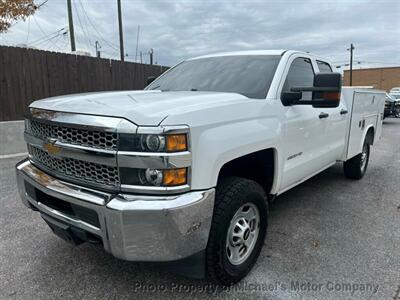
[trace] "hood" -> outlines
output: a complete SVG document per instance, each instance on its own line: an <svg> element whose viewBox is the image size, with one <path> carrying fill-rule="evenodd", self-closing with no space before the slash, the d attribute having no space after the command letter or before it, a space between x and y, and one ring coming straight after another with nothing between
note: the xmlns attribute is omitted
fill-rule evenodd
<svg viewBox="0 0 400 300"><path fill-rule="evenodd" d="M138 125L143 125L154 126L158 125L167 117L178 109L180 114L194 111L222 106L232 103L244 102L249 98L236 93L207 92L193 91L170 92L152 91L118 91L116 92L100 92L81 94L76 94L54 97L33 102L30 107L55 111L77 113L125 118Z"/></svg>

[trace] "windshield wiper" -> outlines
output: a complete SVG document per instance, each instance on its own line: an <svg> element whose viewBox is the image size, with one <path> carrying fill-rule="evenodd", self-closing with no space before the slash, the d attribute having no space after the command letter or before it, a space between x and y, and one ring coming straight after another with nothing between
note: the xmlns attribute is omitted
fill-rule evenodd
<svg viewBox="0 0 400 300"><path fill-rule="evenodd" d="M155 90L159 88L160 86L161 85L156 85L156 86L150 89L151 90Z"/></svg>

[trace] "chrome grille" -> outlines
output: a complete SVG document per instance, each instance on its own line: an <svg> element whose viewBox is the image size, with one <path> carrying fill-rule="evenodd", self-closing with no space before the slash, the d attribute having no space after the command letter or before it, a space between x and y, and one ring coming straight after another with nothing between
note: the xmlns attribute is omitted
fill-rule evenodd
<svg viewBox="0 0 400 300"><path fill-rule="evenodd" d="M30 122L30 129L33 135L40 138L44 139L49 138L54 138L62 142L71 144L84 146L102 149L115 150L117 149L117 134L110 132L95 131L75 128L63 126L52 124L47 124L32 120Z"/></svg>
<svg viewBox="0 0 400 300"><path fill-rule="evenodd" d="M28 145L29 153L34 161L55 172L61 175L92 183L103 184L108 186L117 187L120 183L117 167L112 167L79 160L70 158L65 158L59 159L51 156L46 152L34 146Z"/></svg>

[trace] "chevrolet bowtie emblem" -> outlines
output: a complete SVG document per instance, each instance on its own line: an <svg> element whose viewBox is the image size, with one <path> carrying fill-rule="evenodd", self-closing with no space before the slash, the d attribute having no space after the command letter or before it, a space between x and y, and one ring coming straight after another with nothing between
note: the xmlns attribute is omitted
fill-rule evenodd
<svg viewBox="0 0 400 300"><path fill-rule="evenodd" d="M47 153L51 155L55 155L59 153L61 150L61 148L55 145L55 144L57 140L53 139L49 140L47 140L43 145L43 149L46 150Z"/></svg>

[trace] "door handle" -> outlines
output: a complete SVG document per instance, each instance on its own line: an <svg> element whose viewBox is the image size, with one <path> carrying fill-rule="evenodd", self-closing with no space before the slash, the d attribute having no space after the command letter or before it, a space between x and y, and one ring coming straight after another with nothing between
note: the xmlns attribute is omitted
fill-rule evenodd
<svg viewBox="0 0 400 300"><path fill-rule="evenodd" d="M321 119L330 117L329 116L329 114L327 113L322 112L321 114L320 112L319 118Z"/></svg>
<svg viewBox="0 0 400 300"><path fill-rule="evenodd" d="M347 110L343 109L340 111L341 116L342 115L346 114L349 112Z"/></svg>

